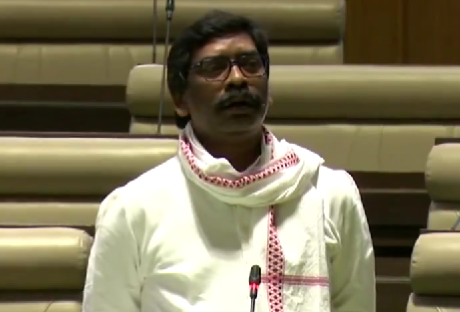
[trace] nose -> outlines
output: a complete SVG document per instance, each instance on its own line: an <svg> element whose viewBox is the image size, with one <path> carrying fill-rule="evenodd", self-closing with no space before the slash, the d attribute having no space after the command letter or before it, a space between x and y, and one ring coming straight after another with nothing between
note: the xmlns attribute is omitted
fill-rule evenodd
<svg viewBox="0 0 460 312"><path fill-rule="evenodd" d="M232 84L238 84L238 85L246 82L246 78L237 64L233 63L234 64L231 64L229 71L228 82Z"/></svg>

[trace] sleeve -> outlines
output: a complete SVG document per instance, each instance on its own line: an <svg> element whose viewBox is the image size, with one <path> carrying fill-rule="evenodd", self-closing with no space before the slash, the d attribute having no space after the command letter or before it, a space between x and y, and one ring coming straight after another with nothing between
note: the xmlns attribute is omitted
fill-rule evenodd
<svg viewBox="0 0 460 312"><path fill-rule="evenodd" d="M139 258L136 239L128 221L126 208L121 197L121 189L118 189L108 196L102 203L99 210L96 223L96 234L90 254L84 290L83 303L83 312L140 312L140 281L138 273Z"/></svg>
<svg viewBox="0 0 460 312"><path fill-rule="evenodd" d="M375 261L372 241L367 220L358 189L350 174L346 173L347 177L348 186L341 202L342 221L339 227L339 232L341 244L340 249L334 258L331 264L331 295L333 312L376 312L376 306Z"/></svg>

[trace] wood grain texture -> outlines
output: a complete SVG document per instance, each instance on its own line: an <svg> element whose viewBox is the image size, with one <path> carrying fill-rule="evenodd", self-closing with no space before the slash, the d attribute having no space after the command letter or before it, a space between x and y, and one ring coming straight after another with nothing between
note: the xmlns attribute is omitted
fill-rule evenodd
<svg viewBox="0 0 460 312"><path fill-rule="evenodd" d="M405 29L406 35L404 58L404 64L425 65L460 65L460 1L456 0L404 0L406 3Z"/></svg>
<svg viewBox="0 0 460 312"><path fill-rule="evenodd" d="M403 0L347 0L347 21L345 36L345 44L344 55L346 64L399 64L403 62L404 48L404 4Z"/></svg>

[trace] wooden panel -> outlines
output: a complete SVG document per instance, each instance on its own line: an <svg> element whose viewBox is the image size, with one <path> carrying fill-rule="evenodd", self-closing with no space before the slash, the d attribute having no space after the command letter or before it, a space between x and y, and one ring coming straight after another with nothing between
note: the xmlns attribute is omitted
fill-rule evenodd
<svg viewBox="0 0 460 312"><path fill-rule="evenodd" d="M425 227L427 222L428 211L430 203L430 199L428 193L423 190L406 190L396 191L389 190L385 191L375 190L361 190L361 195L368 219L371 226L396 226L419 227Z"/></svg>
<svg viewBox="0 0 460 312"><path fill-rule="evenodd" d="M0 93L1 97L0 108L0 131L41 131L64 132L128 132L131 116L125 103L125 86L60 85L14 85L0 84Z"/></svg>
<svg viewBox="0 0 460 312"><path fill-rule="evenodd" d="M405 312L409 296L411 292L411 288L409 283L407 282L395 280L377 280L377 312Z"/></svg>
<svg viewBox="0 0 460 312"><path fill-rule="evenodd" d="M426 227L430 199L425 189L423 173L388 173L366 172L350 172L359 188L373 238L375 249L383 254L390 255L410 256L411 249L419 235L420 229Z"/></svg>
<svg viewBox="0 0 460 312"><path fill-rule="evenodd" d="M345 64L382 64L441 65L460 65L460 1L455 0L347 0L347 24L345 36Z"/></svg>
<svg viewBox="0 0 460 312"><path fill-rule="evenodd" d="M406 48L404 56L404 63L409 64L440 65L460 65L460 0L406 0Z"/></svg>
<svg viewBox="0 0 460 312"><path fill-rule="evenodd" d="M47 103L75 102L82 103L124 103L126 90L125 86L120 85L116 86L80 85L45 85L35 84L31 85L15 84L0 84L0 93L2 102L27 102L31 101Z"/></svg>
<svg viewBox="0 0 460 312"><path fill-rule="evenodd" d="M125 104L91 103L86 104L82 103L51 103L43 104L30 102L32 103L0 103L0 131L40 131L63 132L129 132L130 114Z"/></svg>
<svg viewBox="0 0 460 312"><path fill-rule="evenodd" d="M385 278L393 277L397 277L407 279L409 278L410 262L410 257L380 257L376 256L376 275Z"/></svg>
<svg viewBox="0 0 460 312"><path fill-rule="evenodd" d="M404 15L403 8L403 0L347 0L347 13L344 56L346 64L397 64L402 62L403 56L403 19Z"/></svg>

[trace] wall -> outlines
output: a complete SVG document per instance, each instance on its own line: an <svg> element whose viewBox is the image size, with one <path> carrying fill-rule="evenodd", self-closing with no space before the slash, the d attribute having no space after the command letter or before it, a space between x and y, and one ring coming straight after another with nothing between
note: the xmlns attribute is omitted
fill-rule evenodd
<svg viewBox="0 0 460 312"><path fill-rule="evenodd" d="M460 65L460 1L456 0L347 0L347 29L345 43L345 62L349 64L399 64L422 65Z"/></svg>

